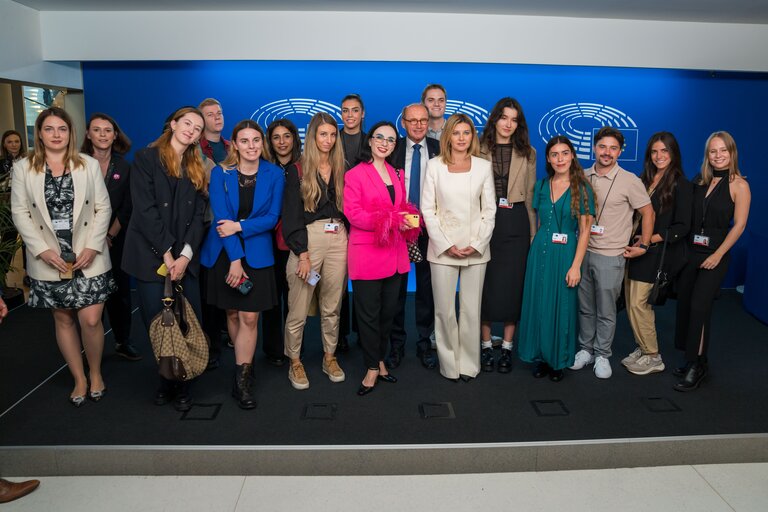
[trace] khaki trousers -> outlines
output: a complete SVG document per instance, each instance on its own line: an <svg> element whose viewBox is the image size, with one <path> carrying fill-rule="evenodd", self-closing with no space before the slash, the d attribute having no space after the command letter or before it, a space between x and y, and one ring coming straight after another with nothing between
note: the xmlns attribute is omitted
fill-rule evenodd
<svg viewBox="0 0 768 512"><path fill-rule="evenodd" d="M329 219L322 219L306 226L308 237L308 247L311 269L316 271L322 276L316 286L311 286L297 276L298 257L291 251L286 268L286 276L289 288L288 297L288 313L285 325L285 355L293 359L299 358L302 344L305 324L313 296L317 296L324 353L335 354L338 337L341 302L343 294L347 292L347 247L348 235L342 222L337 234L324 233L324 225Z"/></svg>
<svg viewBox="0 0 768 512"><path fill-rule="evenodd" d="M430 263L433 294L435 309L435 334L437 342L437 351L440 364L440 372L444 377L455 379L462 375L474 377L480 372L480 319L481 301L486 267L486 263L466 266L458 266ZM459 318L456 317L456 295L457 281L459 285Z"/></svg>
<svg viewBox="0 0 768 512"><path fill-rule="evenodd" d="M648 283L629 279L629 277L625 277L625 297L627 313L636 342L644 354L653 354L658 353L658 343L655 322L655 314L652 306L647 304L647 300L654 283Z"/></svg>

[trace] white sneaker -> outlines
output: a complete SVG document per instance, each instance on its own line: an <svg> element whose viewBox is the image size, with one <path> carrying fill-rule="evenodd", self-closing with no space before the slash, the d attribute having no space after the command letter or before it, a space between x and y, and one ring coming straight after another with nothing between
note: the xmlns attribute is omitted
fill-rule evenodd
<svg viewBox="0 0 768 512"><path fill-rule="evenodd" d="M627 356L621 360L621 364L626 367L635 362L643 355L641 350L638 346L634 351Z"/></svg>
<svg viewBox="0 0 768 512"><path fill-rule="evenodd" d="M601 379L609 379L612 375L612 369L608 358L601 356L597 356L594 361L594 372L596 376Z"/></svg>
<svg viewBox="0 0 768 512"><path fill-rule="evenodd" d="M661 372L666 368L659 353L653 356L647 355L641 356L638 360L631 364L627 365L627 370L636 375L645 375L657 372Z"/></svg>
<svg viewBox="0 0 768 512"><path fill-rule="evenodd" d="M572 370L580 370L585 366L594 362L594 358L592 354L582 349L577 352L575 356L574 364L569 368Z"/></svg>

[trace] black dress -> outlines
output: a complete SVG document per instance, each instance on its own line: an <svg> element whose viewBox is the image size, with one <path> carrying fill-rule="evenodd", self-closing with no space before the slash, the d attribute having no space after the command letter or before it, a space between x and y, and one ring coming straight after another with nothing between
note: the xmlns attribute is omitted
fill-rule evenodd
<svg viewBox="0 0 768 512"><path fill-rule="evenodd" d="M730 194L730 183L726 171L722 172L726 173L707 198L706 193L709 186L697 185L694 190L693 207L693 220L689 242L690 255L687 263L679 275L677 284L678 292L677 317L675 336L675 347L685 351L687 361L706 360L709 343L710 325L714 301L727 273L731 252L726 253L715 268L710 270L701 269L700 265L722 244L729 232L735 209L735 205ZM705 246L693 243L696 235L709 236L709 244ZM718 177L717 170L714 177Z"/></svg>
<svg viewBox="0 0 768 512"><path fill-rule="evenodd" d="M504 322L517 323L520 318L527 260L530 243L530 222L525 202L512 203L508 208L496 208L495 226L490 243L491 260L487 263L482 299L481 320L485 322ZM512 144L498 144L495 149L492 162L497 201L501 198L506 198L509 178L509 170L513 148Z"/></svg>
<svg viewBox="0 0 768 512"><path fill-rule="evenodd" d="M222 249L214 266L208 274L208 291L207 302L222 309L252 312L258 312L272 309L277 303L277 290L273 266L255 269L248 264L245 257L241 258L243 270L253 284L252 290L246 295L241 294L237 288L230 287L226 282L226 276L229 271L230 263L226 250ZM253 202L257 175L251 176L242 175L238 170L239 194L239 207L236 218L243 219L250 215L253 208ZM243 245L243 238L238 234L238 241Z"/></svg>

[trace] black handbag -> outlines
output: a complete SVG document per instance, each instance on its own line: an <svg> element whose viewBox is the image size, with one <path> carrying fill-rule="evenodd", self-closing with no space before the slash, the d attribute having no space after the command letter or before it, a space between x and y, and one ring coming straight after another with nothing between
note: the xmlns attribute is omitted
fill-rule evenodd
<svg viewBox="0 0 768 512"><path fill-rule="evenodd" d="M668 273L664 269L664 262L667 245L668 235L668 229L665 233L665 236L661 255L654 283L647 300L647 304L654 306L663 306L671 294L672 282Z"/></svg>

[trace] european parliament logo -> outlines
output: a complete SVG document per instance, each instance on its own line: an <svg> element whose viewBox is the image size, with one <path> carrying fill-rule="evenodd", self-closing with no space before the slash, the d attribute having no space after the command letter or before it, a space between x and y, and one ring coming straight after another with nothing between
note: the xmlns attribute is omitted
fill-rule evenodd
<svg viewBox="0 0 768 512"><path fill-rule="evenodd" d="M286 118L293 122L297 127L303 146L307 128L312 117L319 112L324 112L335 118L340 128L343 126L340 107L329 102L316 99L300 98L288 98L271 102L263 105L254 111L250 118L258 123L262 128L266 129L270 123L277 119Z"/></svg>
<svg viewBox="0 0 768 512"><path fill-rule="evenodd" d="M625 140L625 145L618 161L638 161L639 131L635 122L629 115L615 108L603 104L579 102L562 105L554 108L547 112L540 120L538 128L541 139L546 143L553 137L557 135L563 135L569 138L573 144L579 159L586 160L594 160L593 145L594 135L604 126L611 126L618 129L623 133Z"/></svg>
<svg viewBox="0 0 768 512"><path fill-rule="evenodd" d="M478 132L478 135L481 135L489 116L489 111L475 104L460 100L446 100L445 116L448 117L456 113L462 113L468 116L474 124ZM402 114L399 114L395 122L400 136L405 136L406 134L401 124Z"/></svg>

